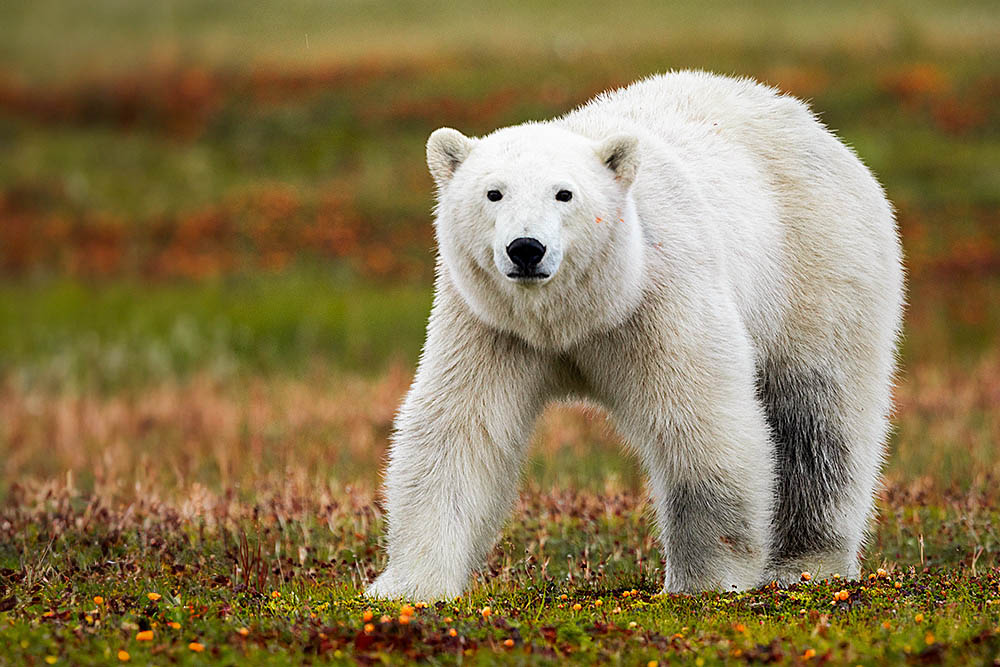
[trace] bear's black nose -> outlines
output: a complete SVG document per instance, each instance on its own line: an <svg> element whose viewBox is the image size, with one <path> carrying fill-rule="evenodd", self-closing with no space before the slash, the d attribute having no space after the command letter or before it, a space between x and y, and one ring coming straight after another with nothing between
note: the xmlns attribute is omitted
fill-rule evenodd
<svg viewBox="0 0 1000 667"><path fill-rule="evenodd" d="M533 238L521 237L513 240L507 247L506 251L513 263L524 273L533 273L537 265L541 260L547 250L539 241Z"/></svg>

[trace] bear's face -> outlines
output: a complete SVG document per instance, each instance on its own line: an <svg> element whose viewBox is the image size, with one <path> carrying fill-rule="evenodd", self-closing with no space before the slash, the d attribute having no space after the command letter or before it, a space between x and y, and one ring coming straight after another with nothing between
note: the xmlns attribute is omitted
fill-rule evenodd
<svg viewBox="0 0 1000 667"><path fill-rule="evenodd" d="M594 299L592 282L599 276L614 276L604 264L619 261L614 245L629 235L622 231L629 203L629 191L638 166L636 139L618 135L600 143L552 125L528 125L503 129L481 139L471 139L452 129L437 130L428 141L428 165L438 186L437 233L442 260L456 286L477 313L490 324L513 330L515 321L534 316L541 328L559 326L553 304L566 303L569 291L575 292L569 300Z"/></svg>

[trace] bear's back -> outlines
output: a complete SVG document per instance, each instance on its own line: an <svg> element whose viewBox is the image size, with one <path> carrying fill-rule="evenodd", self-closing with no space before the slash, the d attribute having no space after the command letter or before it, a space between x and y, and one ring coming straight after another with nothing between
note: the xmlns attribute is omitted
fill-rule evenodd
<svg viewBox="0 0 1000 667"><path fill-rule="evenodd" d="M763 313L774 303L760 303L760 294L786 293L785 312L816 313L819 302L841 302L831 310L849 309L860 299L886 312L897 312L902 292L901 254L892 210L879 183L854 153L820 123L804 102L757 82L696 71L684 71L654 76L617 90L606 92L554 122L597 140L617 131L648 137L642 158L647 171L641 165L636 197L647 198L658 189L671 188L680 172L709 208L695 226L707 225L720 232L732 275L740 277L733 286L748 321L774 320ZM649 151L666 150L674 170L655 173L661 163ZM849 319L845 313L829 313L835 319Z"/></svg>

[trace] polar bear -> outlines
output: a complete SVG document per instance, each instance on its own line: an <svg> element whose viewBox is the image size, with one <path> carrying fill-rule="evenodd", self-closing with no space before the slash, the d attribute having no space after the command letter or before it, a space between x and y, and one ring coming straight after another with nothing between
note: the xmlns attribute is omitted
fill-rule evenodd
<svg viewBox="0 0 1000 667"><path fill-rule="evenodd" d="M397 417L384 483L388 565L367 591L368 596L428 599L460 594L491 547L516 498L520 468L534 423L548 400L583 399L602 404L645 468L665 562L665 591L744 590L770 581L797 582L802 571L856 577L891 412L891 387L904 298L901 250L891 206L873 174L800 101L751 80L688 71L659 75L602 95L561 118L504 128L477 139L443 127L427 143L427 163L437 186L436 235L439 248L435 296L418 371Z"/></svg>

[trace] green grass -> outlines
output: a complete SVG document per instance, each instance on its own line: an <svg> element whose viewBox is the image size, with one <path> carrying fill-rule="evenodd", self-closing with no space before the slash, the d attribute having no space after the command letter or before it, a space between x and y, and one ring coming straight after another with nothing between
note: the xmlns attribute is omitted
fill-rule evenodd
<svg viewBox="0 0 1000 667"><path fill-rule="evenodd" d="M0 558L0 622L5 658L13 663L39 662L49 656L70 664L108 664L124 649L135 662L300 664L304 660L342 664L365 661L425 659L446 664L504 659L530 664L627 662L679 659L702 664L808 660L810 653L838 664L880 664L909 661L989 662L1000 650L1000 593L994 554L980 559L975 575L969 565L978 532L991 532L999 519L995 508L971 514L955 505L885 513L867 560L874 578L850 583L816 572L813 582L782 590L769 588L744 594L659 596L660 564L645 511L633 496L531 492L468 595L415 610L409 623L400 624L400 602L370 602L359 596L364 580L383 563L377 539L382 524L365 497L334 489L344 503L324 508L321 503L276 489L255 508L228 501L209 516L185 518L153 501L137 503L126 516L95 501L58 493L46 499L21 498L21 510L5 509ZM144 630L153 630L152 642L136 640ZM364 631L365 611L372 612L372 629ZM249 550L239 551L240 536L248 535ZM206 648L201 654L188 648L194 640Z"/></svg>
<svg viewBox="0 0 1000 667"><path fill-rule="evenodd" d="M334 368L378 373L394 362L414 363L422 341L431 295L427 286L365 286L336 271L302 269L277 275L241 276L189 283L142 284L135 281L93 285L70 281L43 281L39 284L0 284L0 373L27 386L107 391L163 381L205 370L220 379L258 373L304 374L315 361Z"/></svg>
<svg viewBox="0 0 1000 667"><path fill-rule="evenodd" d="M633 2L625 9L595 0L537 4L521 0L499 6L475 2L323 2L319 0L297 0L276 5L227 0L206 4L192 0L171 0L153 5L114 0L96 2L45 0L11 0L0 9L0 60L32 77L58 79L93 70L113 71L152 61L188 60L235 68L261 62L289 66L326 60L388 59L405 60L431 55L455 56L475 52L520 53L524 61L547 57L584 60L591 52L611 61L642 47L705 54L765 46L779 52L802 54L848 50L876 54L889 48L938 53L978 53L995 47L1000 24L992 1L970 0L951 3L890 1L876 5L851 0L790 8L787 3L771 0L744 7L723 1L662 3L649 0Z"/></svg>

